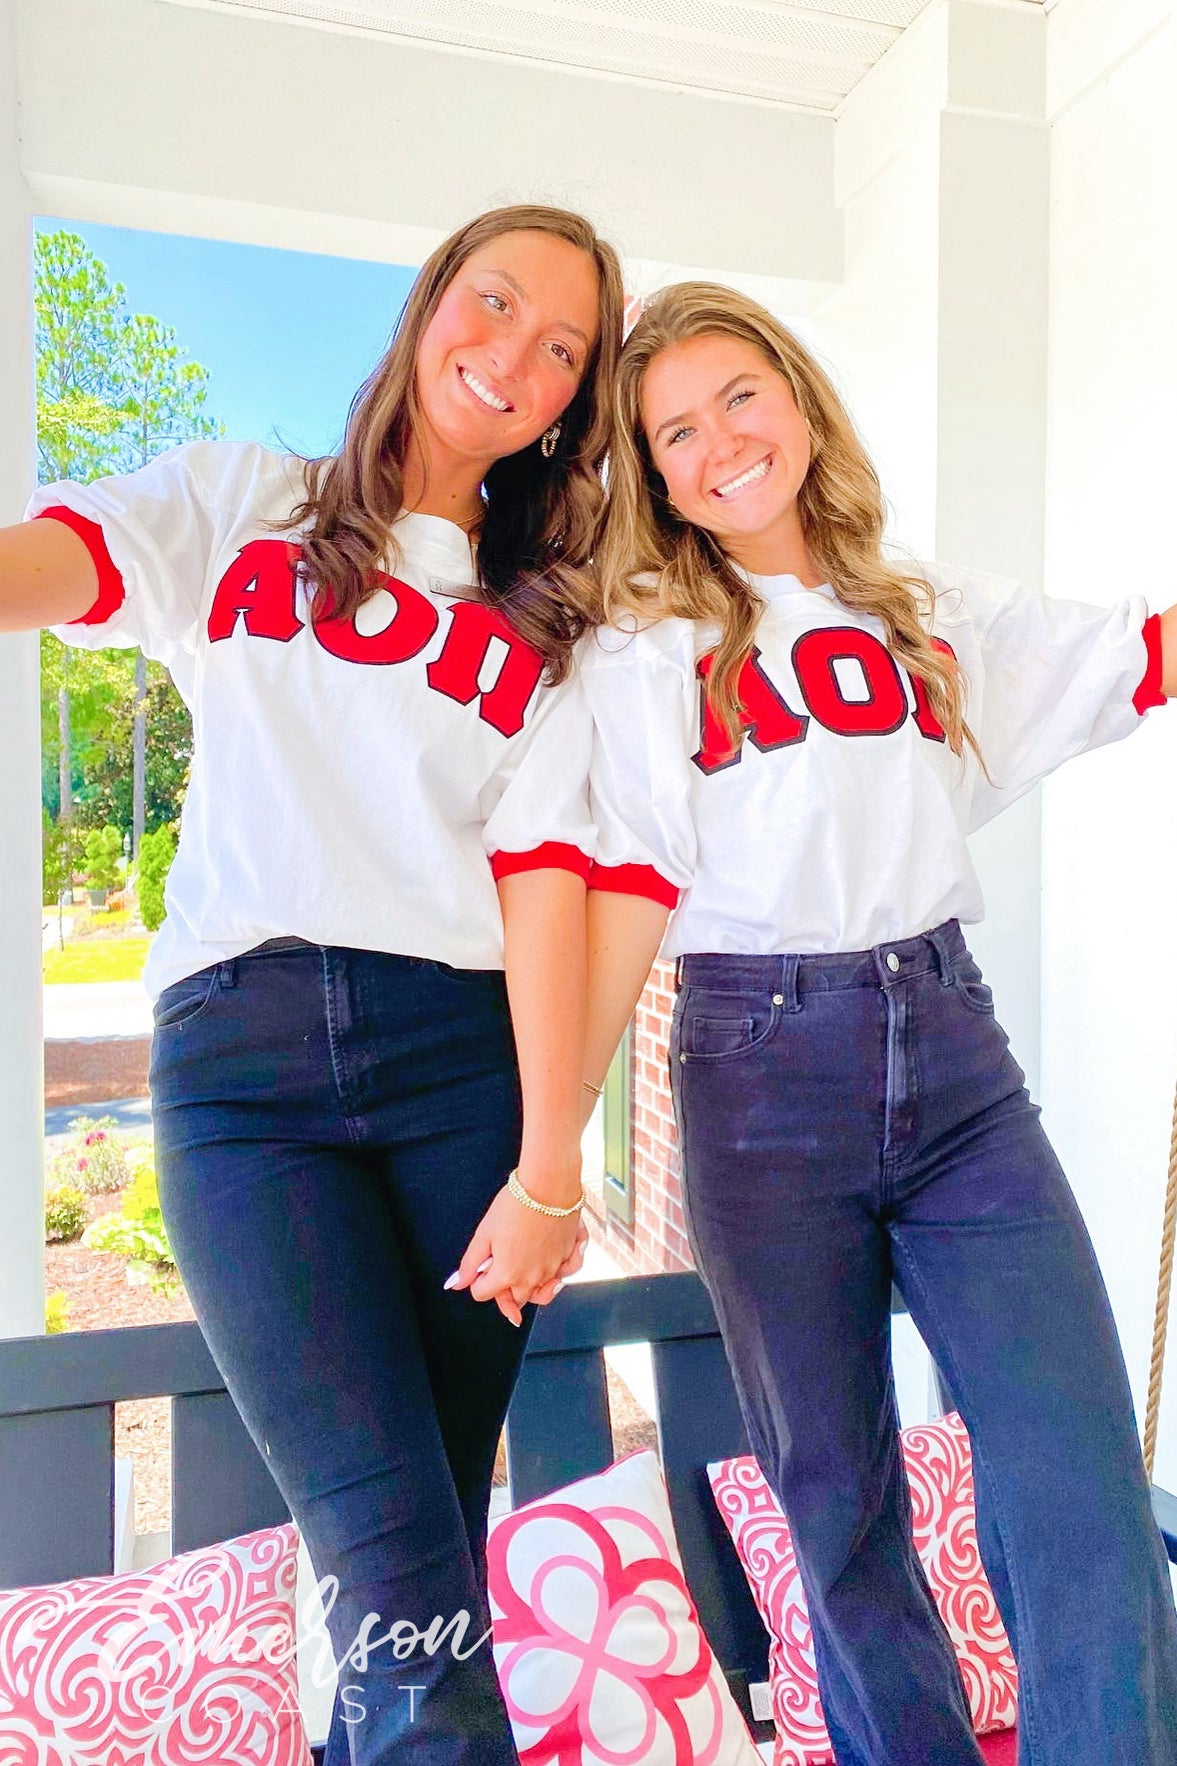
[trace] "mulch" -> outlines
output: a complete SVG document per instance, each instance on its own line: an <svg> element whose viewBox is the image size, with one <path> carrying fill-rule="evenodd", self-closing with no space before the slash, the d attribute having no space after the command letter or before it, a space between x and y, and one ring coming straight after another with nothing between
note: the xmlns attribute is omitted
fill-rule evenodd
<svg viewBox="0 0 1177 1766"><path fill-rule="evenodd" d="M99 1103L148 1096L147 1078L151 1038L146 1036L67 1041L60 1040L47 1041L45 1045L45 1107Z"/></svg>
<svg viewBox="0 0 1177 1766"><path fill-rule="evenodd" d="M78 1243L45 1246L46 1291L66 1293L68 1330L97 1330L193 1320L192 1306L181 1285L170 1296L154 1292L149 1285L129 1282L124 1258L89 1250ZM135 1533L165 1532L170 1526L170 1402L165 1398L130 1402L116 1406L115 1455L134 1461ZM606 1372L615 1454L620 1457L639 1448L657 1446L656 1425L610 1368ZM87 1219L120 1209L123 1191L87 1198ZM505 1454L500 1444L494 1482L506 1483ZM105 1092L104 1097L133 1095Z"/></svg>

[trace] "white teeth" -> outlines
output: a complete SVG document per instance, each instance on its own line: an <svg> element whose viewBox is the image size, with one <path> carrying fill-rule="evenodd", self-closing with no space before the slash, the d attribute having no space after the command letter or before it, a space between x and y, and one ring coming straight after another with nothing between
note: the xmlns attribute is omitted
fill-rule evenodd
<svg viewBox="0 0 1177 1766"><path fill-rule="evenodd" d="M715 494L722 497L726 497L741 489L746 485L763 477L767 473L772 459L768 457L741 475L721 487L716 487Z"/></svg>
<svg viewBox="0 0 1177 1766"><path fill-rule="evenodd" d="M483 402L491 408L500 412L507 412L514 409L509 403L501 399L466 369L459 367L459 373L464 382L475 394Z"/></svg>

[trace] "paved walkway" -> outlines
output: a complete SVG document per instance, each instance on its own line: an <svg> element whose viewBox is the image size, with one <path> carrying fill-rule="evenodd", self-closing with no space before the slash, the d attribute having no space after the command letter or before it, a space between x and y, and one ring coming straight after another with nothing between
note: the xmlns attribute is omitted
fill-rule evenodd
<svg viewBox="0 0 1177 1766"><path fill-rule="evenodd" d="M47 1040L77 1040L150 1035L152 1028L151 1002L141 981L57 984L44 986L44 1033Z"/></svg>
<svg viewBox="0 0 1177 1766"><path fill-rule="evenodd" d="M151 1110L149 1098L143 1097L109 1102L62 1105L47 1108L45 1114L45 1133L47 1138L67 1133L71 1121L80 1116L96 1119L107 1116L113 1117L119 1129L128 1132L151 1131Z"/></svg>

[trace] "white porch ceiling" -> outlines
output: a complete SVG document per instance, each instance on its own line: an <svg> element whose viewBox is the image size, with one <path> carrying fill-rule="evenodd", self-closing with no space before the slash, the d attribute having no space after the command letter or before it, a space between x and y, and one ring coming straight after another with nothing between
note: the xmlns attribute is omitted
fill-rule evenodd
<svg viewBox="0 0 1177 1766"><path fill-rule="evenodd" d="M170 0L173 4L297 21L330 30L355 31L444 48L749 99L818 112L831 113L932 0L680 0L345 0ZM1043 0L1015 0L1019 4L1040 6Z"/></svg>

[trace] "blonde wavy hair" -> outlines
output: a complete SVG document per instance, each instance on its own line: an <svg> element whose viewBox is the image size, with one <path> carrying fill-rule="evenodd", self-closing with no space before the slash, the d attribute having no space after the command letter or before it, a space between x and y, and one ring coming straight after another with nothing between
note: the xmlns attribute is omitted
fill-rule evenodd
<svg viewBox="0 0 1177 1766"><path fill-rule="evenodd" d="M457 271L474 252L507 232L543 232L579 248L596 268L601 326L578 387L560 419L557 444L546 456L539 441L496 461L486 475L477 553L478 594L543 654L552 681L566 676L574 642L597 617L600 603L588 568L603 506L602 468L610 438L612 385L621 344L624 294L618 256L583 215L557 208L523 203L490 211L459 228L434 251L415 280L386 352L353 400L340 453L305 462L307 494L285 526L306 525L301 542L302 569L316 590L315 616L346 619L379 588L378 575L390 547L390 529L403 507L403 465L410 436L421 427L415 379L419 342Z"/></svg>
<svg viewBox="0 0 1177 1766"><path fill-rule="evenodd" d="M665 484L653 463L639 408L645 374L656 356L674 344L705 335L731 336L749 343L786 381L810 432L811 462L797 502L810 557L845 606L880 619L891 655L923 683L933 711L955 753L978 748L964 717L964 681L952 655L937 647L927 629L933 593L928 582L885 561L880 549L887 515L877 474L830 379L796 337L757 303L721 285L687 281L662 290L647 305L623 348L615 390L615 431L609 466L609 506L596 560L607 620L628 612L642 618L676 616L720 625L707 682L709 701L734 751L743 739L738 676L751 651L765 604L709 532L678 517L668 500Z"/></svg>

